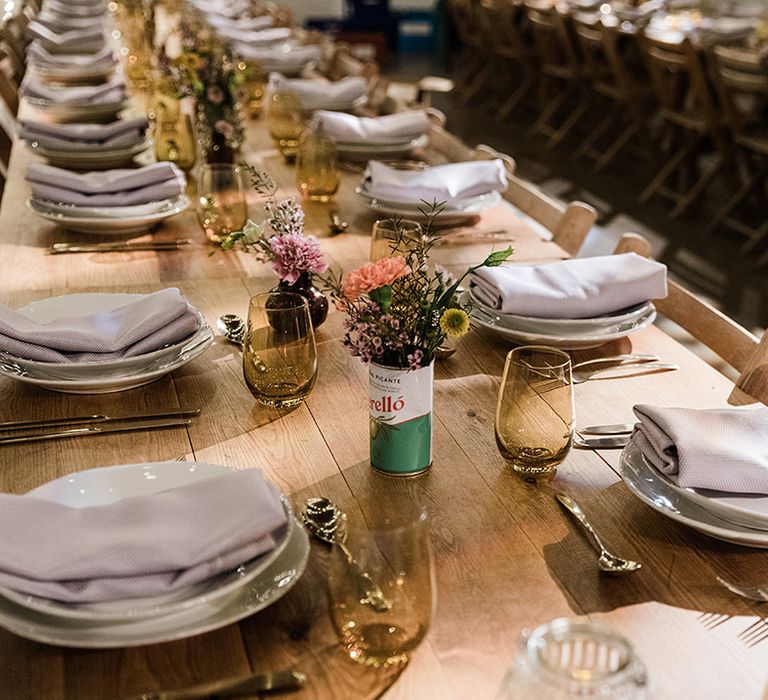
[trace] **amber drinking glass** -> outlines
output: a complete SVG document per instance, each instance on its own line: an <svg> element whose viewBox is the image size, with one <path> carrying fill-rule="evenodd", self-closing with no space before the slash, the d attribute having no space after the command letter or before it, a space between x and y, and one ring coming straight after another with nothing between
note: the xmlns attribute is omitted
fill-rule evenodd
<svg viewBox="0 0 768 700"><path fill-rule="evenodd" d="M292 93L278 91L270 95L267 102L267 124L270 135L277 143L279 148L285 159L291 162L295 159L304 125L301 107L298 97Z"/></svg>
<svg viewBox="0 0 768 700"><path fill-rule="evenodd" d="M422 229L420 224L414 221L406 219L388 219L384 220L377 220L374 224L372 231L370 251L370 261L372 262L395 255L405 255L411 247L418 242L422 234Z"/></svg>
<svg viewBox="0 0 768 700"><path fill-rule="evenodd" d="M155 153L157 161L167 161L175 163L183 170L188 171L193 167L196 157L195 139L192 124L189 115L179 114L174 118L165 118L158 114L158 119L155 129L154 139L155 143Z"/></svg>
<svg viewBox="0 0 768 700"><path fill-rule="evenodd" d="M314 129L306 129L301 136L296 163L296 180L297 188L303 197L313 201L324 202L331 201L339 186L339 172L337 166L337 155L336 144L333 139Z"/></svg>
<svg viewBox="0 0 768 700"><path fill-rule="evenodd" d="M218 243L231 233L242 229L247 222L247 206L245 194L246 189L243 173L241 167L228 164L206 164L201 169L197 185L197 214L200 224L209 240Z"/></svg>
<svg viewBox="0 0 768 700"><path fill-rule="evenodd" d="M308 303L304 297L294 293L284 292L266 292L254 296L250 302L247 328L243 346L243 362L245 381L251 392L260 403L277 408L289 407L301 403L311 391L315 381L317 370L317 359L315 342Z"/></svg>
<svg viewBox="0 0 768 700"><path fill-rule="evenodd" d="M349 527L345 543L333 544L329 565L329 598L332 622L343 647L352 660L371 666L383 666L406 662L426 635L432 617L435 598L434 566L430 540L429 523L425 512L405 513L398 509L398 515L383 516L381 520L368 521L370 527ZM366 594L375 585L383 595L384 606L376 606L367 601Z"/></svg>
<svg viewBox="0 0 768 700"><path fill-rule="evenodd" d="M566 353L554 348L542 346L523 346L508 352L498 398L495 425L496 443L502 455L516 473L527 478L552 476L571 448L574 429L574 400L572 388L571 361Z"/></svg>

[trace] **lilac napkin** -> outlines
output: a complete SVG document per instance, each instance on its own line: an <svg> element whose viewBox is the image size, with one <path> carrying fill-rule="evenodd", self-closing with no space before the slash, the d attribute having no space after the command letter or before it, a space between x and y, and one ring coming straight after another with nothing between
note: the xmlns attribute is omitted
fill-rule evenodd
<svg viewBox="0 0 768 700"><path fill-rule="evenodd" d="M26 178L30 183L33 196L50 201L90 207L117 206L129 206L176 197L185 191L186 182L183 174L173 163L161 162L135 169L121 169L91 172L82 174L47 165L33 165L28 168Z"/></svg>
<svg viewBox="0 0 768 700"><path fill-rule="evenodd" d="M55 31L44 25L34 20L27 25L26 33L32 38L39 40L45 48L51 51L62 53L81 53L101 49L105 43L105 30L102 24L95 23L87 27L59 32Z"/></svg>
<svg viewBox="0 0 768 700"><path fill-rule="evenodd" d="M87 17L92 18L100 18L107 12L107 3L102 2L93 4L75 4L60 0L46 0L43 9L59 17L72 18L72 17L79 18Z"/></svg>
<svg viewBox="0 0 768 700"><path fill-rule="evenodd" d="M355 100L366 95L367 91L367 81L359 76L350 76L334 82L315 79L290 79L277 72L272 72L269 77L268 90L270 94L280 91L291 92L295 94L305 109L316 109L335 103L351 103Z"/></svg>
<svg viewBox="0 0 768 700"><path fill-rule="evenodd" d="M27 61L33 65L42 67L63 69L70 68L109 68L115 64L112 48L106 46L94 53L70 54L53 53L49 51L38 41L32 41L27 50Z"/></svg>
<svg viewBox="0 0 768 700"><path fill-rule="evenodd" d="M212 15L234 19L246 14L251 10L250 3L248 0L192 0L191 4L203 13L207 15Z"/></svg>
<svg viewBox="0 0 768 700"><path fill-rule="evenodd" d="M120 120L107 124L57 124L27 120L19 120L19 136L30 142L36 142L45 147L64 150L79 150L97 148L108 148L127 147L142 142L149 125L148 119L142 117L124 120ZM51 177L50 182L57 182Z"/></svg>
<svg viewBox="0 0 768 700"><path fill-rule="evenodd" d="M540 265L506 265L494 268L480 268L471 273L467 279L471 293L479 302L503 313L543 318L564 319L590 318L607 314L654 299L663 298L667 295L666 266L633 253L628 254L578 258Z"/></svg>
<svg viewBox="0 0 768 700"><path fill-rule="evenodd" d="M34 361L59 363L76 362L97 362L142 355L182 340L196 331L200 325L198 315L176 288L168 288L142 297L108 312L61 318L47 323L37 323L20 312L0 304L0 351Z"/></svg>
<svg viewBox="0 0 768 700"><path fill-rule="evenodd" d="M100 85L74 86L62 86L56 87L48 86L28 76L23 81L20 92L25 97L50 101L53 105L76 105L93 106L119 103L125 99L126 86L123 80L117 77Z"/></svg>
<svg viewBox="0 0 768 700"><path fill-rule="evenodd" d="M651 464L681 487L707 489L735 493L751 493L768 494L768 407L742 409L736 408L699 410L695 409L658 407L646 405L636 405L634 411L639 420L631 439Z"/></svg>
<svg viewBox="0 0 768 700"><path fill-rule="evenodd" d="M0 494L0 585L27 594L73 603L84 603L156 596L180 590L271 551L276 543L273 536L287 521L277 490L266 481L259 470L250 468L151 495L128 498L108 505L74 508L41 499L32 495Z"/></svg>
<svg viewBox="0 0 768 700"><path fill-rule="evenodd" d="M425 110L417 110L371 118L336 112L320 111L316 112L313 118L316 125L322 128L325 133L340 142L351 143L380 142L406 142L421 136L429 130L431 122Z"/></svg>
<svg viewBox="0 0 768 700"><path fill-rule="evenodd" d="M274 21L270 15L263 15L256 17L245 17L231 18L223 16L211 15L207 17L208 24L218 29L222 28L245 31L256 31L273 27Z"/></svg>
<svg viewBox="0 0 768 700"><path fill-rule="evenodd" d="M291 70L300 69L310 62L320 59L322 52L319 45L295 45L288 43L275 46L254 46L239 42L233 42L233 51L243 58L261 62L265 65L281 70Z"/></svg>
<svg viewBox="0 0 768 700"><path fill-rule="evenodd" d="M93 27L98 24L104 26L101 18L97 17L83 17L65 16L57 14L48 10L43 10L35 16L35 21L53 31L59 33Z"/></svg>
<svg viewBox="0 0 768 700"><path fill-rule="evenodd" d="M431 167L421 170L404 170L390 167L379 161L369 161L365 176L365 180L368 193L375 197L394 201L418 203L422 200L444 202L481 195L494 191L504 191L507 186L506 172L502 160L496 159L445 164Z"/></svg>

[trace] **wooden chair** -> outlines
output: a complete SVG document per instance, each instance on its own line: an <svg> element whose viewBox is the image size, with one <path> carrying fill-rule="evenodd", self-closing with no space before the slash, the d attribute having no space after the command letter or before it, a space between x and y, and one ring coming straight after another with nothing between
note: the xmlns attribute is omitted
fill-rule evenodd
<svg viewBox="0 0 768 700"><path fill-rule="evenodd" d="M557 6L550 4L541 4L539 0L526 0L527 18L532 28L540 77L539 101L541 106L538 117L529 131L530 135L541 134L548 137L548 148L552 148L562 141L579 122L589 105L588 94L585 87L582 63L566 17L561 14Z"/></svg>
<svg viewBox="0 0 768 700"><path fill-rule="evenodd" d="M18 89L11 76L13 68L8 56L4 49L0 45L0 99L2 99L11 115L15 118L18 111L19 103Z"/></svg>
<svg viewBox="0 0 768 700"><path fill-rule="evenodd" d="M588 156L595 161L596 169L600 170L610 163L631 141L639 133L645 131L652 112L650 103L651 95L647 77L639 64L640 57L631 55L637 47L635 40L621 36L617 27L604 24L601 13L572 13L571 18L584 62L588 88L594 97L597 112L607 112L606 116L592 131L587 138L574 153L574 157ZM611 138L609 145L602 151L595 147L606 133Z"/></svg>
<svg viewBox="0 0 768 700"><path fill-rule="evenodd" d="M746 236L747 240L739 252L746 253L751 251L768 236L768 221L765 215L768 204L766 193L766 177L768 173L768 124L765 119L768 108L768 69L764 62L764 57L758 50L723 46L715 46L712 51L714 76L728 129L741 161L744 173L741 186L712 220L705 231L712 232L720 226L724 225ZM735 217L736 212L743 208L755 196L753 219L756 224ZM762 264L768 262L768 252L758 260Z"/></svg>
<svg viewBox="0 0 768 700"><path fill-rule="evenodd" d="M515 175L515 161L510 156L498 152L488 146L480 145L473 149L438 125L434 125L430 131L430 145L445 156L445 160L453 162L501 158L506 166L509 185L503 196L505 200L549 231L552 235L552 240L571 255L575 255L578 251L597 217L596 211L590 205L580 202L560 203L543 193L533 184Z"/></svg>
<svg viewBox="0 0 768 700"><path fill-rule="evenodd" d="M731 163L730 151L716 106L713 92L706 75L702 56L687 38L676 45L644 34L639 39L651 78L653 90L660 109L660 115L665 125L671 153L670 157L640 196L639 201L645 203L656 193L675 201L671 216L676 217L684 213L702 193L711 180ZM714 142L718 155L713 166L699 174L692 183L685 183L676 188L667 186L669 180L677 176L681 181L687 170L700 171L700 156L707 141Z"/></svg>
<svg viewBox="0 0 768 700"><path fill-rule="evenodd" d="M668 298L653 301L659 313L672 320L737 370L740 374L729 402L734 403L753 403L755 399L768 404L768 332L760 340L746 329L675 281L668 280ZM631 233L622 235L614 253L634 252L645 257L651 257L651 245L642 235Z"/></svg>
<svg viewBox="0 0 768 700"><path fill-rule="evenodd" d="M492 66L489 48L485 40L478 21L476 0L447 0L448 14L461 42L461 50L459 58L459 69L455 77L457 92L462 102L467 102L473 95L477 94L492 76Z"/></svg>

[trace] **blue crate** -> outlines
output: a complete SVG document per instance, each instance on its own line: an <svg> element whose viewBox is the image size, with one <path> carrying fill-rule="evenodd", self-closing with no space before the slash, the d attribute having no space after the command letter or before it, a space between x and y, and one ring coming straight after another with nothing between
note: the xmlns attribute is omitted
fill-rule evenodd
<svg viewBox="0 0 768 700"><path fill-rule="evenodd" d="M415 11L402 13L398 24L398 49L400 53L409 54L428 54L434 52L436 45L436 25L434 13L422 11L420 12Z"/></svg>

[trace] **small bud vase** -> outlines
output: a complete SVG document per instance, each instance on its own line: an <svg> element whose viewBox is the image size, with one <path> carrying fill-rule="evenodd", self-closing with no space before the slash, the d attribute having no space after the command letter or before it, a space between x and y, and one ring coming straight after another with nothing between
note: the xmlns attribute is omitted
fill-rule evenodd
<svg viewBox="0 0 768 700"><path fill-rule="evenodd" d="M311 319L313 328L318 328L327 318L329 307L328 299L322 292L313 285L312 279L309 273L305 272L300 274L296 282L292 284L282 280L272 291L279 291L292 292L300 295L304 297L308 300Z"/></svg>
<svg viewBox="0 0 768 700"><path fill-rule="evenodd" d="M417 370L387 367L371 363L369 367L370 443L370 464L375 470L394 476L413 476L424 472L432 466L432 408L434 363Z"/></svg>

